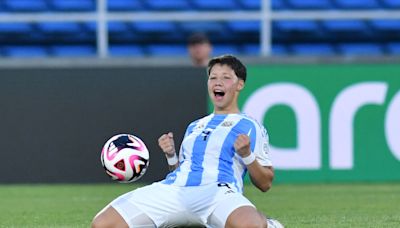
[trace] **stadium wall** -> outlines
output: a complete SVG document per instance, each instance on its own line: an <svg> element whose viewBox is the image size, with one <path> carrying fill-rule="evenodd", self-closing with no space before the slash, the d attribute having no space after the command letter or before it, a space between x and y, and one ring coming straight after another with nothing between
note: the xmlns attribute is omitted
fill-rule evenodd
<svg viewBox="0 0 400 228"><path fill-rule="evenodd" d="M99 162L102 145L112 136L119 133L131 133L141 137L148 147L151 158L150 165L145 176L140 180L146 182L162 179L168 171L167 163L157 145L157 139L162 133L173 131L177 140L181 139L187 125L193 120L206 114L207 107L204 70L190 67L129 67L125 66L93 67L53 67L4 67L0 69L0 133L1 149L0 183L69 183L110 182Z"/></svg>

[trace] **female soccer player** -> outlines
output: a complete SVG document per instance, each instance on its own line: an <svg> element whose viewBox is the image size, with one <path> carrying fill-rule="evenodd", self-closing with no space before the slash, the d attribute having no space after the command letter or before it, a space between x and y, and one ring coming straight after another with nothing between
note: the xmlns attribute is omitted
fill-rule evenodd
<svg viewBox="0 0 400 228"><path fill-rule="evenodd" d="M159 145L166 156L168 164L173 171L163 180L127 193L117 198L96 215L91 227L180 227L184 226L221 228L225 227L234 228L283 227L277 220L266 219L243 194L243 178L248 171L252 183L264 193L271 187L274 173L268 153L268 136L265 128L241 112L238 107L238 97L245 84L247 74L246 68L235 56L225 55L210 60L208 66L208 92L214 107L213 113L189 124L180 148L179 159L176 154L172 131L159 137Z"/></svg>

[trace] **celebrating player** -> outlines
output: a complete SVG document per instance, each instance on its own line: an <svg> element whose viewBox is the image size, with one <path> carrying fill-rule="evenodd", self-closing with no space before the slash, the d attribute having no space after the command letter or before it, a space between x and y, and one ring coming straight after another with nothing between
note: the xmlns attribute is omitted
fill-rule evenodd
<svg viewBox="0 0 400 228"><path fill-rule="evenodd" d="M252 183L264 193L271 187L274 173L268 153L268 136L265 129L255 121L241 112L238 107L238 97L245 84L247 74L246 68L235 56L225 55L210 60L208 66L208 92L214 107L213 113L191 123L186 130L184 138L180 147L179 158L176 154L172 131L159 137L159 145L166 156L171 171L165 179L127 193L114 200L95 217L92 224L93 227L171 227L188 226L221 228L226 227L250 228L255 227L283 227L278 221L269 219L262 215L248 199L243 196L243 178L248 171Z"/></svg>

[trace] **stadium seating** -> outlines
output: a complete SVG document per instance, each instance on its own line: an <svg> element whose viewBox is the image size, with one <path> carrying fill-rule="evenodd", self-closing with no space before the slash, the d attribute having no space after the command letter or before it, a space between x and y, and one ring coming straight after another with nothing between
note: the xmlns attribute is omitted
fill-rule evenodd
<svg viewBox="0 0 400 228"><path fill-rule="evenodd" d="M241 54L242 53L243 55L252 56L256 56L260 55L261 51L261 48L259 44L246 44L242 46ZM284 56L289 54L286 45L277 44L273 44L271 48L271 51L273 55L280 56Z"/></svg>
<svg viewBox="0 0 400 228"><path fill-rule="evenodd" d="M49 53L51 56L58 57L92 57L96 55L96 50L94 46L88 45L54 45L49 48Z"/></svg>
<svg viewBox="0 0 400 228"><path fill-rule="evenodd" d="M288 5L293 9L301 9L305 10L320 9L329 9L333 8L331 1L327 0L288 0Z"/></svg>
<svg viewBox="0 0 400 228"><path fill-rule="evenodd" d="M35 46L31 45L27 46L17 45L9 45L2 47L2 52L4 56L13 58L15 57L19 58L24 57L30 57L28 58L35 57L44 57L49 56L49 54L46 47L40 46Z"/></svg>
<svg viewBox="0 0 400 228"><path fill-rule="evenodd" d="M290 47L292 54L298 55L301 56L311 56L315 55L322 56L331 56L335 55L335 49L333 45L323 43L321 44L294 44Z"/></svg>
<svg viewBox="0 0 400 228"><path fill-rule="evenodd" d="M243 20L221 21L112 21L108 23L109 51L111 56L130 56L134 57L163 56L173 55L178 56L187 56L186 44L187 37L194 32L203 32L208 35L214 46L214 54L229 53L254 56L260 54L260 21ZM277 20L272 22L272 55L320 55L324 56L339 55L400 55L400 20L369 19L359 20L354 19L348 20ZM8 57L54 56L58 57L89 56L96 56L96 35L97 29L96 22L58 22L0 22L0 55ZM244 12L261 10L262 0L117 0L107 0L107 9L112 12L161 12L175 11L194 12L217 11L237 11ZM295 11L300 10L324 10L328 11L337 10L400 10L400 0L271 0L271 6L273 10ZM2 0L0 4L0 13L96 12L96 0Z"/></svg>
<svg viewBox="0 0 400 228"><path fill-rule="evenodd" d="M372 43L343 43L338 45L338 49L341 54L346 56L349 55L382 55L383 53L382 47L378 44Z"/></svg>
<svg viewBox="0 0 400 228"><path fill-rule="evenodd" d="M34 0L36 1L30 0L4 0L3 3L6 10L6 11L13 12L33 12L46 11L49 9L45 0Z"/></svg>
<svg viewBox="0 0 400 228"><path fill-rule="evenodd" d="M96 9L96 5L94 1L90 0L54 0L50 1L50 8L55 11L62 11L66 12L73 11L93 11Z"/></svg>
<svg viewBox="0 0 400 228"><path fill-rule="evenodd" d="M174 56L186 56L187 54L187 50L185 45L173 44L152 44L147 46L147 51L150 56L171 56L171 54L172 52Z"/></svg>
<svg viewBox="0 0 400 228"><path fill-rule="evenodd" d="M107 1L107 6L108 10L113 11L137 11L144 10L144 6L141 3L141 1L123 0L113 0L111 1Z"/></svg>
<svg viewBox="0 0 400 228"><path fill-rule="evenodd" d="M329 37L333 37L337 41L347 41L358 40L363 41L371 37L373 34L372 32L365 22L361 20L329 20L327 21L322 21L321 26L324 31Z"/></svg>
<svg viewBox="0 0 400 228"><path fill-rule="evenodd" d="M400 55L400 42L394 42L392 43L388 43L386 49L387 47L387 51L391 54L396 55Z"/></svg>
<svg viewBox="0 0 400 228"><path fill-rule="evenodd" d="M337 8L344 10L363 9L379 9L380 7L380 6L376 0L335 0L335 5L336 3Z"/></svg>
<svg viewBox="0 0 400 228"><path fill-rule="evenodd" d="M5 35L15 35L19 34L22 35L31 33L33 31L33 27L28 23L0 23L0 34Z"/></svg>
<svg viewBox="0 0 400 228"><path fill-rule="evenodd" d="M146 5L150 10L159 11L165 11L179 10L177 11L184 10L190 10L190 5L188 1L184 0L167 0L169 1L163 0L148 0L146 1Z"/></svg>
<svg viewBox="0 0 400 228"><path fill-rule="evenodd" d="M238 10L241 8L240 7L236 2L235 0L217 0L219 1L213 0L192 0L193 5L196 10L204 10L208 11L217 10Z"/></svg>
<svg viewBox="0 0 400 228"><path fill-rule="evenodd" d="M112 45L109 50L111 56L114 57L144 57L146 56L145 52L142 47L143 46L137 45L125 45L121 44L123 45Z"/></svg>
<svg viewBox="0 0 400 228"><path fill-rule="evenodd" d="M212 54L214 55L231 54L235 55L239 55L241 54L240 47L236 45L230 44L224 44L222 45L215 45L213 46L213 50Z"/></svg>
<svg viewBox="0 0 400 228"><path fill-rule="evenodd" d="M317 22L310 20L302 20L298 21L287 20L283 21L276 21L273 27L274 29L272 34L279 38L279 40L285 41L290 43L295 36L297 42L302 42L307 41L311 39L316 39L322 35L321 30Z"/></svg>
<svg viewBox="0 0 400 228"><path fill-rule="evenodd" d="M257 0L239 0L239 4L242 9L245 10L260 10L261 8L261 1Z"/></svg>
<svg viewBox="0 0 400 228"><path fill-rule="evenodd" d="M381 0L381 3L383 7L390 10L391 9L400 9L400 1L396 0Z"/></svg>

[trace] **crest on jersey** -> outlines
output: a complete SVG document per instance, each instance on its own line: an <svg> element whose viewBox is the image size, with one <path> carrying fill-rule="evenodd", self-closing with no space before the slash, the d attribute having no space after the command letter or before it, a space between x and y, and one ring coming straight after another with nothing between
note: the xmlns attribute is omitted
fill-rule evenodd
<svg viewBox="0 0 400 228"><path fill-rule="evenodd" d="M233 121L225 121L220 125L223 127L231 127L233 125Z"/></svg>

